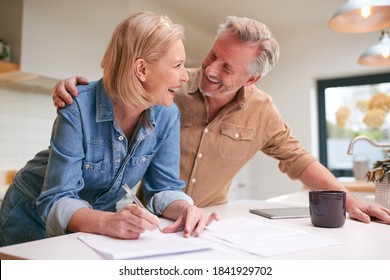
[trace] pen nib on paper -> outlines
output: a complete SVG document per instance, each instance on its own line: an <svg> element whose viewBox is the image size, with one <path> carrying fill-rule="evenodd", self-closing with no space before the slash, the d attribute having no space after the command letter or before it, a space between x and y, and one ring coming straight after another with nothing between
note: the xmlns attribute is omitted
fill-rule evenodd
<svg viewBox="0 0 390 280"><path fill-rule="evenodd" d="M122 186L129 195L135 204L144 209L146 209L144 205L142 203L127 184L123 184ZM163 232L160 226L159 225L155 226L158 228L160 232Z"/></svg>

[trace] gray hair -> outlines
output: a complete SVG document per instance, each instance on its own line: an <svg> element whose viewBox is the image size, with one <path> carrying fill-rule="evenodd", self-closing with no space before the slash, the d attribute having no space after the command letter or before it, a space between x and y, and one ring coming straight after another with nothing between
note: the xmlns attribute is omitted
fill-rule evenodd
<svg viewBox="0 0 390 280"><path fill-rule="evenodd" d="M279 58L279 44L273 36L271 30L264 24L258 21L244 17L228 16L225 22L220 25L218 31L217 36L227 30L231 30L236 37L243 42L253 43L258 45L258 51L257 56L247 67L248 74L253 75L260 75L263 77L270 71L277 62Z"/></svg>

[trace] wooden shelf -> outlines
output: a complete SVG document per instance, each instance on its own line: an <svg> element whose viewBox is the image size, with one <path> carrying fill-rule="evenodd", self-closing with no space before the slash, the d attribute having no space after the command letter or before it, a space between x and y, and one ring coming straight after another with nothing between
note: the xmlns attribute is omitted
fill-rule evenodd
<svg viewBox="0 0 390 280"><path fill-rule="evenodd" d="M19 65L14 63L9 62L0 60L0 74L11 72L18 71L19 69Z"/></svg>

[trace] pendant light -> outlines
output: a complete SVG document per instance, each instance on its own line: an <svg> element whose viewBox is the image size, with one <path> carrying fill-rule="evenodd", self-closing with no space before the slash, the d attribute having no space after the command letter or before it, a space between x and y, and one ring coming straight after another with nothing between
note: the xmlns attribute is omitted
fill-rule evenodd
<svg viewBox="0 0 390 280"><path fill-rule="evenodd" d="M358 60L358 63L362 65L373 66L390 66L390 42L389 33L387 30L383 30L381 35L379 43L376 44L363 53Z"/></svg>
<svg viewBox="0 0 390 280"><path fill-rule="evenodd" d="M339 8L329 22L328 26L332 29L339 32L356 33L368 32L382 30L390 26L390 0L349 0L348 2Z"/></svg>

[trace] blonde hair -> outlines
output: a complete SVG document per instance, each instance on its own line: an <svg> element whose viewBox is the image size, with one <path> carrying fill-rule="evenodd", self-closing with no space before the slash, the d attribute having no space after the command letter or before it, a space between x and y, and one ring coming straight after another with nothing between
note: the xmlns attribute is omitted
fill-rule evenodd
<svg viewBox="0 0 390 280"><path fill-rule="evenodd" d="M103 81L104 87L110 97L116 102L123 103L128 106L143 107L153 105L153 99L145 90L135 73L134 64L137 59L141 58L150 63L157 63L158 61L178 39L185 41L184 27L175 23L170 26L161 24L161 17L149 12L140 12L129 16L119 23L112 36L106 51L103 57L101 65L103 69Z"/></svg>
<svg viewBox="0 0 390 280"><path fill-rule="evenodd" d="M265 76L273 67L277 62L279 58L279 44L273 36L271 30L264 24L258 21L244 17L228 16L225 22L219 26L218 35L227 30L232 31L233 35L237 37L240 41L258 45L258 49L257 57L247 66L247 73L251 75L258 75Z"/></svg>

